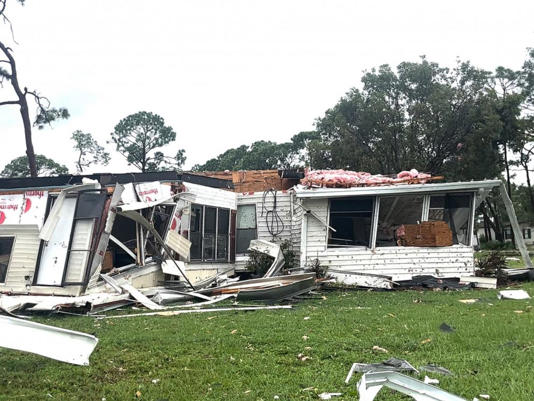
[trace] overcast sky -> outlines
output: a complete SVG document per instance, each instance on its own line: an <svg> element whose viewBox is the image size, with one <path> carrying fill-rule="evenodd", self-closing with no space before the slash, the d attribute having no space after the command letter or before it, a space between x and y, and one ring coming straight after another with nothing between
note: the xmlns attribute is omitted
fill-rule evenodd
<svg viewBox="0 0 534 401"><path fill-rule="evenodd" d="M319 117L352 87L359 86L363 70L385 64L396 65L403 61L417 61L421 54L445 66L453 66L457 57L488 70L500 65L519 69L526 56L526 48L534 46L534 1L435 1L263 0L222 1L210 0L181 1L175 0L27 0L24 8L8 0L10 16L17 44L13 44L6 26L0 27L1 39L12 44L18 65L20 83L50 98L54 106L69 108L71 118L42 131L34 130L34 150L66 165L74 172L75 157L70 136L76 128L91 133L104 145L118 120L143 109L159 114L177 131L177 141L164 150L170 154L181 148L186 149L186 168L215 156L229 148L259 140L287 141L296 133L313 128L314 120ZM12 159L25 153L22 123L16 106L0 107L1 168ZM115 172L134 171L119 154L113 152L111 165L90 170ZM0 100L9 100L9 90L0 88Z"/></svg>

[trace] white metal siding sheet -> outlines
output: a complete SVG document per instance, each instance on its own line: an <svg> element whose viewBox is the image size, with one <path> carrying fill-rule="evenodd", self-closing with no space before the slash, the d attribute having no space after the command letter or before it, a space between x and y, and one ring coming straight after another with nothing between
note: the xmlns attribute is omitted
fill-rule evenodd
<svg viewBox="0 0 534 401"><path fill-rule="evenodd" d="M457 277L461 274L470 275L474 273L474 256L472 247L461 245L457 245L449 247L387 247L377 248L373 250L364 248L342 248L327 249L327 228L314 217L308 216L306 264L310 264L316 257L321 265L334 269L393 276L393 280L409 279L415 275L432 275L446 277ZM302 203L306 209L314 212L326 222L328 221L328 199L305 199Z"/></svg>
<svg viewBox="0 0 534 401"><path fill-rule="evenodd" d="M235 210L237 205L237 194L233 192L209 187L188 183L183 183L188 191L182 194L182 199L189 201L196 204L218 207Z"/></svg>
<svg viewBox="0 0 534 401"><path fill-rule="evenodd" d="M328 199L311 199L309 200L303 200L303 207L307 210L309 210L322 220L322 222L310 214L307 215L307 236L306 240L307 246L307 258L316 258L319 252L325 251L327 238L327 227L323 224L328 222Z"/></svg>
<svg viewBox="0 0 534 401"><path fill-rule="evenodd" d="M31 284L36 266L40 243L38 225L2 225L0 228L0 236L15 236L11 257L7 272L5 284L0 285L0 291L22 291L26 290L26 283ZM30 277L28 280L25 279L26 275Z"/></svg>
<svg viewBox="0 0 534 401"><path fill-rule="evenodd" d="M245 205L256 204L256 210L257 234L257 239L261 239L271 241L273 237L269 231L267 220L267 210L273 210L274 204L274 198L272 194L267 194L264 205L263 211L262 212L263 196L264 192L256 192L252 194L238 194L237 201L238 205ZM283 224L283 229L277 237L278 240L291 240L292 236L291 202L290 197L290 193L278 191L277 194L277 205L276 210ZM273 228L276 229L276 223Z"/></svg>

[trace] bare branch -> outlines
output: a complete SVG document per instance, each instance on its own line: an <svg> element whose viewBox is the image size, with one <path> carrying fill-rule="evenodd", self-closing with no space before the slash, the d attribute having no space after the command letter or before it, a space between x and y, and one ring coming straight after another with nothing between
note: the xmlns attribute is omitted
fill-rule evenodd
<svg viewBox="0 0 534 401"><path fill-rule="evenodd" d="M20 101L16 100L12 101L8 101L0 102L0 106L7 105L12 105L19 104L20 106Z"/></svg>

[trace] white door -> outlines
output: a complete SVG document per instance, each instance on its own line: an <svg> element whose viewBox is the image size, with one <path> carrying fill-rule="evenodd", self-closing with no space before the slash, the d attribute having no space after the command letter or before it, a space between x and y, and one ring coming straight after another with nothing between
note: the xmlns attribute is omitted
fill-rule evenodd
<svg viewBox="0 0 534 401"><path fill-rule="evenodd" d="M37 281L37 285L55 285L60 286L62 281L73 222L77 198L65 198L59 215L59 219L48 243L43 246L39 266Z"/></svg>

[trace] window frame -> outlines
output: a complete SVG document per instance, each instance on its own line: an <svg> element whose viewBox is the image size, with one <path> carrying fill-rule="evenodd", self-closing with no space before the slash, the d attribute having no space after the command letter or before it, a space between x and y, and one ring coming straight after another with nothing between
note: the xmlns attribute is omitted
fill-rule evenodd
<svg viewBox="0 0 534 401"><path fill-rule="evenodd" d="M6 280L7 282L8 275L10 268L11 263L13 256L13 251L15 248L17 237L16 235L0 235L0 239L5 238L13 238L13 243L12 241L11 249L8 261L7 261L5 273L4 277L2 281L0 281L0 285L6 285Z"/></svg>
<svg viewBox="0 0 534 401"><path fill-rule="evenodd" d="M196 208L200 208L202 213L199 230L200 234L200 258L191 258L191 263L226 263L230 262L231 252L231 237L230 233L232 216L231 209L222 207L213 206L194 203L190 203L190 209ZM213 259L205 259L204 250L205 225L206 217L206 208L211 208L215 209L215 227L213 249ZM219 235L219 210L224 210L228 211L228 229L225 233L227 240L227 247L226 258L222 259L217 258L218 249L217 239ZM190 226L188 232L188 239L192 242L191 233L191 218L190 221Z"/></svg>
<svg viewBox="0 0 534 401"><path fill-rule="evenodd" d="M469 208L470 206L468 221L468 244L457 244L463 246L473 246L473 233L475 214L476 191L460 191L449 192L430 192L421 194L423 199L421 222L428 221L430 206L430 198L433 196L460 195L470 195ZM368 249L372 250L376 249L376 241L380 208L380 202L381 198L396 196L403 196L412 195L408 192L400 192L396 194L390 194L382 196L378 195L364 195L350 196L354 198L363 197L371 197L374 199L371 220L371 229L369 246L360 246L332 247L328 245L329 232L327 227L325 242L326 244L325 249L329 251L335 251L339 249ZM331 226L331 206L332 200L341 199L343 198L328 198L327 217L328 225Z"/></svg>
<svg viewBox="0 0 534 401"><path fill-rule="evenodd" d="M369 234L368 245L366 245L331 246L329 243L329 227L326 228L326 249L329 250L358 249L374 249L374 245L376 241L377 222L379 206L378 195L369 195L365 194L367 195L362 195L347 197L352 199L363 198L371 198L372 202L371 219ZM328 205L327 216L328 226L332 226L332 214L336 214L332 212L332 200L342 200L347 198L341 197L338 198L328 198Z"/></svg>
<svg viewBox="0 0 534 401"><path fill-rule="evenodd" d="M239 208L246 207L252 207L254 210L254 228L238 228L238 219L236 222L236 255L246 255L246 249L245 252L238 252L239 236L240 232L250 231L254 230L254 239L258 239L258 224L257 207L255 203L250 203L246 204L237 205L236 214L236 220L239 213Z"/></svg>

